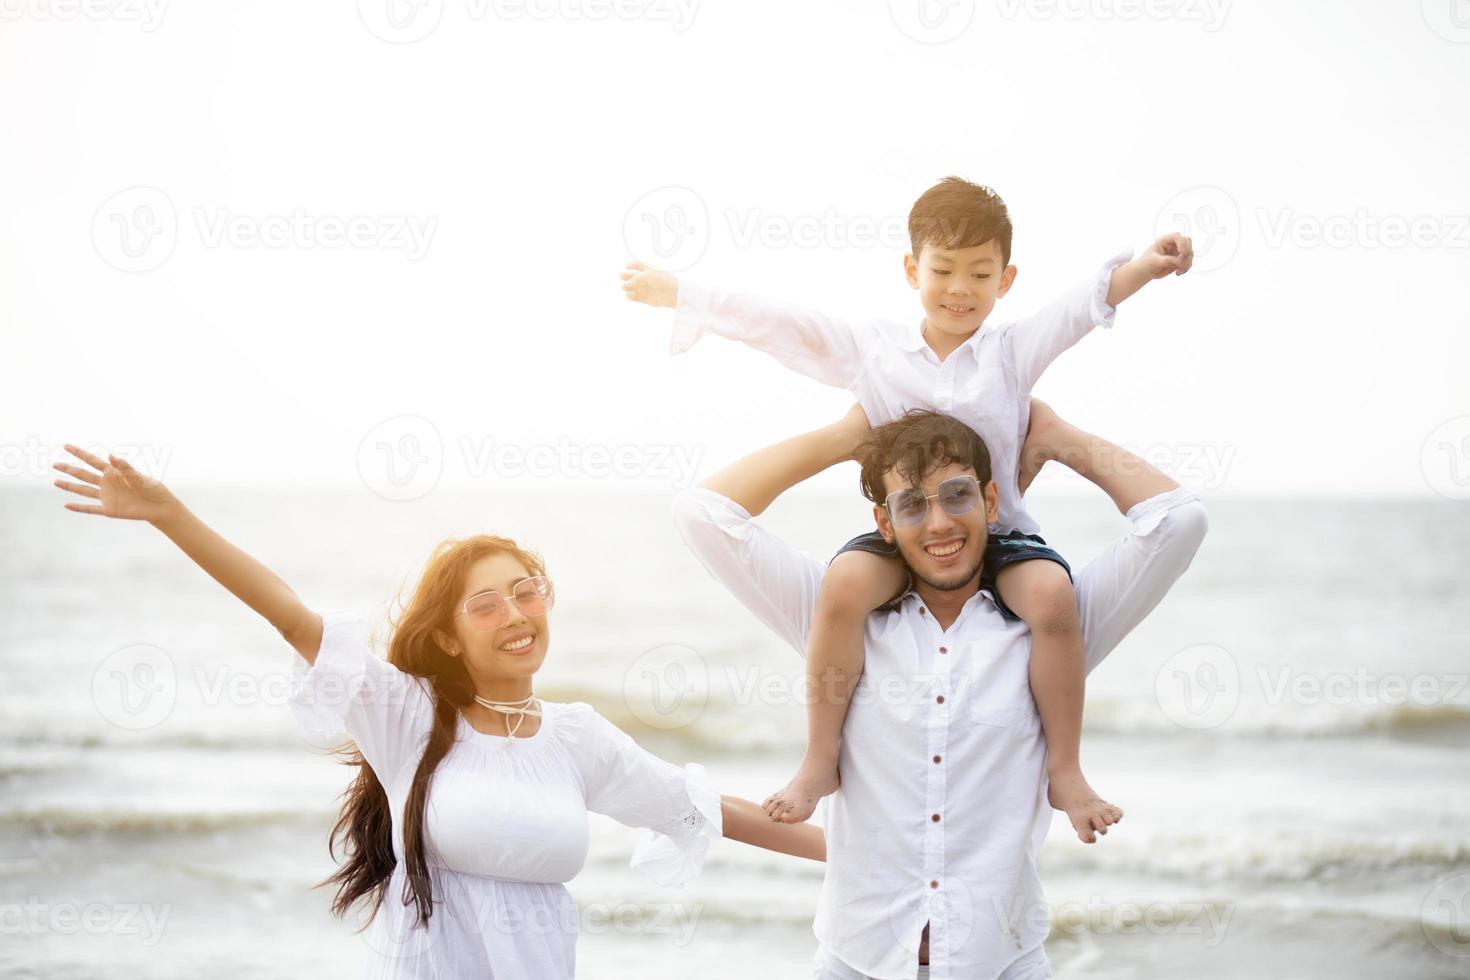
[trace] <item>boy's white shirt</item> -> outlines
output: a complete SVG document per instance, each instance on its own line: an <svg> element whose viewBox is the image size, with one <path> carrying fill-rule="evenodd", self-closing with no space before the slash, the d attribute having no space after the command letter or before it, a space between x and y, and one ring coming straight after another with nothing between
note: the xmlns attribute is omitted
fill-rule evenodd
<svg viewBox="0 0 1470 980"><path fill-rule="evenodd" d="M761 297L681 279L670 353L683 353L707 333L722 336L768 353L789 368L831 386L847 389L857 398L873 426L892 422L912 408L938 411L963 421L984 438L999 496L999 525L1035 535L1040 529L1024 508L1018 486L1019 453L1029 427L1029 398L1035 383L1054 359L1097 326L1112 327L1116 310L1106 302L1114 270L1132 258L1131 250L1112 257L1093 278L1070 289L1032 316L996 325L987 322L942 362L921 335L923 319L907 325L885 320L845 320Z"/></svg>

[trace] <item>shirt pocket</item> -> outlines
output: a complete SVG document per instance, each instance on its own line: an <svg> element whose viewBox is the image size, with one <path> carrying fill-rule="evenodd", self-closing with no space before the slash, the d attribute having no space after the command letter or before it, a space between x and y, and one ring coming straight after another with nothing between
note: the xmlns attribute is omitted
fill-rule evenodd
<svg viewBox="0 0 1470 980"><path fill-rule="evenodd" d="M1008 708L997 708L976 703L971 705L970 718L977 726L1000 729L1013 729L1024 731L1039 725L1039 718L1034 710L1026 707Z"/></svg>

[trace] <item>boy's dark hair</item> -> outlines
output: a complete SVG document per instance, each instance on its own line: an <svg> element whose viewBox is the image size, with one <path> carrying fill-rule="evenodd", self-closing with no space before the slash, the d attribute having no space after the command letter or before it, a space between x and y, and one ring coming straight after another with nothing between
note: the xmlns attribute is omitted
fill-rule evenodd
<svg viewBox="0 0 1470 980"><path fill-rule="evenodd" d="M954 249L973 247L995 240L1000 250L1003 267L1009 265L1012 242L1012 226L1005 203L992 189L951 175L943 179L923 193L914 204L909 215L909 229L912 255L917 259L925 245Z"/></svg>
<svg viewBox="0 0 1470 980"><path fill-rule="evenodd" d="M991 464L988 449L979 435L959 420L933 411L912 409L899 419L872 429L870 436L856 449L855 456L861 463L861 484L863 495L875 504L882 505L887 495L883 477L892 468L909 484L918 484L925 474L936 468L955 463L974 470L982 488L991 480Z"/></svg>

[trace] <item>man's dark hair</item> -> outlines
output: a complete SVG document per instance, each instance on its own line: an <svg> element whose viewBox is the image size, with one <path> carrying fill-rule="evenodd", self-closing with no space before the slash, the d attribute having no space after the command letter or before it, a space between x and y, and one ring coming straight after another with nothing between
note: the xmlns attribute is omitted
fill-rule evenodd
<svg viewBox="0 0 1470 980"><path fill-rule="evenodd" d="M959 420L933 411L912 409L899 419L872 429L870 437L857 448L855 455L861 464L861 485L864 495L875 504L882 505L887 495L883 475L892 468L907 484L916 485L933 469L954 463L974 470L982 488L991 480L991 465L988 449L979 435Z"/></svg>

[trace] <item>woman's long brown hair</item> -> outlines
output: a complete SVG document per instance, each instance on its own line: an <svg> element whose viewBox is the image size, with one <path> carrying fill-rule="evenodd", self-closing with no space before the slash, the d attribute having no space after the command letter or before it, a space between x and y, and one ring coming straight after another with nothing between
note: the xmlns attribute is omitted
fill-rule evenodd
<svg viewBox="0 0 1470 980"><path fill-rule="evenodd" d="M432 688L433 725L405 802L402 824L406 878L402 902L415 904L419 924L426 924L433 912L433 891L424 836L424 813L429 787L436 768L453 745L459 709L471 702L475 689L461 659L444 652L432 636L437 629L453 637L456 606L472 564L489 555L507 553L518 559L532 575L545 573L543 559L509 539L491 535L479 535L442 542L433 553L410 598L393 624L387 661L403 671L423 679ZM392 845L392 816L384 786L356 747L346 750L345 764L357 767L357 774L343 797L342 810L329 839L329 850L335 861L339 844L343 850L342 865L322 883L338 886L331 911L341 917L360 899L368 898L371 920L382 906L396 861Z"/></svg>

